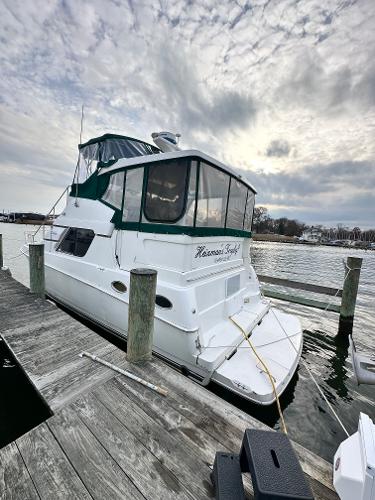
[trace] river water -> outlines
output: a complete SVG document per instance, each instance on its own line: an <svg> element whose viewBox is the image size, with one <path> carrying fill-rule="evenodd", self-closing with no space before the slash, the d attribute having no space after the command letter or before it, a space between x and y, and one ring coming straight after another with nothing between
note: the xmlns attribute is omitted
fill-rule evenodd
<svg viewBox="0 0 375 500"><path fill-rule="evenodd" d="M355 249L275 243L253 242L251 250L252 261L256 271L260 274L334 287L342 287L344 272L343 261L350 255L363 258L361 276L354 324L353 335L358 351L375 352L375 252ZM326 396L350 433L355 432L358 424L358 418L361 411L366 413L375 419L375 386L357 386L354 380L347 339L336 338L338 323L338 314L331 312L325 312L307 307L274 300L274 304L284 310L298 315L302 323L304 331L303 357ZM301 364L292 382L281 398L284 416L290 437L314 452L332 462L333 456L339 444L346 436L338 423L332 416L329 409L310 378L304 366ZM12 224L0 224L0 231L3 235L5 264L10 268L14 277L21 282L28 286L28 270L26 258L18 256L20 247L24 240L24 231L33 231L34 227ZM281 428L276 407L259 407L243 401L217 388L213 388L214 391L237 406L276 429ZM325 301L324 296L315 296L299 290L298 293ZM333 302L340 300L330 296Z"/></svg>

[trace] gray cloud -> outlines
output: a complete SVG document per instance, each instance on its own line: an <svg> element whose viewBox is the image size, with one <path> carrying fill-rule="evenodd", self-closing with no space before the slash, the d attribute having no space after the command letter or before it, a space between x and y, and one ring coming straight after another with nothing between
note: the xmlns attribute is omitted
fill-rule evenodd
<svg viewBox="0 0 375 500"><path fill-rule="evenodd" d="M161 95L159 100L163 100L165 110L172 109L175 117L175 122L181 122L181 116L184 129L189 137L194 129L215 133L219 133L239 128L246 128L256 117L257 108L252 97L247 93L224 88L216 89L210 89L206 82L199 80L194 65L188 63L189 59L185 54L173 51L167 46L160 46L161 57L158 76L161 86L164 91L164 99Z"/></svg>
<svg viewBox="0 0 375 500"><path fill-rule="evenodd" d="M280 140L272 140L269 144L266 151L266 156L273 157L279 157L288 156L290 152L290 147L289 143L285 140L278 139Z"/></svg>
<svg viewBox="0 0 375 500"><path fill-rule="evenodd" d="M335 162L325 165L307 165L295 172L282 171L275 173L255 172L242 171L241 173L249 179L258 191L257 202L260 205L264 204L274 206L271 210L272 214L278 216L284 214L294 218L298 217L307 222L330 221L342 222L348 220L360 226L361 220L364 225L375 227L375 162L353 162Z"/></svg>

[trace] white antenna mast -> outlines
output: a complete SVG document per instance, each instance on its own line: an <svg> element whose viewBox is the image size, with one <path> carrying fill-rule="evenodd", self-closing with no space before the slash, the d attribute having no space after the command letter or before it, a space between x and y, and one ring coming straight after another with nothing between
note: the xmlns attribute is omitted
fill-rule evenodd
<svg viewBox="0 0 375 500"><path fill-rule="evenodd" d="M81 111L81 115L80 132L80 140L79 142L81 145L82 141L83 128L84 112L84 104L82 104Z"/></svg>
<svg viewBox="0 0 375 500"><path fill-rule="evenodd" d="M75 181L76 185L76 194L74 206L78 207L78 202L77 198L78 192L78 186L80 175L80 154L79 152L78 159L76 169ZM79 140L79 144L83 143L82 142L83 129L84 113L84 104L82 104L81 111L80 131Z"/></svg>

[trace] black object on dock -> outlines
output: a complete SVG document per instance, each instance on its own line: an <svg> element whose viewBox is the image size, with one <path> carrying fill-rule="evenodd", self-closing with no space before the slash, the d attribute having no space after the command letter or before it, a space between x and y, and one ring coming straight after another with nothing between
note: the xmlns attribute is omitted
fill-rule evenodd
<svg viewBox="0 0 375 500"><path fill-rule="evenodd" d="M217 452L215 458L214 467L211 475L211 479L215 489L217 499L224 500L245 500L245 495L240 466L239 455L223 452Z"/></svg>
<svg viewBox="0 0 375 500"><path fill-rule="evenodd" d="M213 472L211 477L214 485L217 500L243 500L244 493L241 472L250 472L254 491L254 499L259 500L315 500L295 453L289 440L285 434L269 431L247 429L244 435L239 456L222 452L216 452Z"/></svg>

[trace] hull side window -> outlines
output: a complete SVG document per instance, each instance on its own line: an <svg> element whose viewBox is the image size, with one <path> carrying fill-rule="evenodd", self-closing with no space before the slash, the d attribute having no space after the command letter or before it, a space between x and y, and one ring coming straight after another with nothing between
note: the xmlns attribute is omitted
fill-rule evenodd
<svg viewBox="0 0 375 500"><path fill-rule="evenodd" d="M122 205L122 201L124 182L124 173L123 171L111 175L109 183L107 189L101 199L115 208L120 210Z"/></svg>
<svg viewBox="0 0 375 500"><path fill-rule="evenodd" d="M137 168L135 169L127 170L126 175L125 191L123 211L122 218L123 222L139 222L142 199L143 178L144 172L144 168Z"/></svg>
<svg viewBox="0 0 375 500"><path fill-rule="evenodd" d="M147 189L144 210L145 217L150 221L157 222L172 223L176 222L182 217L185 206L185 198L188 169L188 162L174 161L166 163L160 163L150 166L148 172Z"/></svg>
<svg viewBox="0 0 375 500"><path fill-rule="evenodd" d="M57 251L73 255L79 257L83 257L87 252L94 238L95 234L92 230L81 228L69 228L58 247Z"/></svg>

